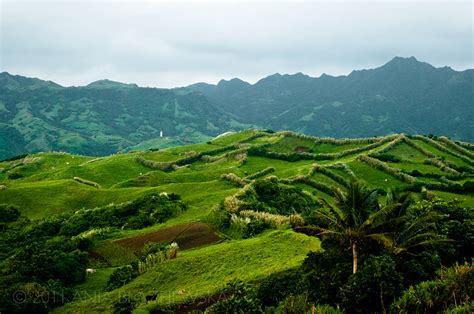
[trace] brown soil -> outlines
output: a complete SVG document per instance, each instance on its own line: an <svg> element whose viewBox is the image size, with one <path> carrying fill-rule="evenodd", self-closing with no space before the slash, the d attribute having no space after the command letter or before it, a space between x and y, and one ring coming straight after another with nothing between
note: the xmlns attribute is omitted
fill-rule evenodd
<svg viewBox="0 0 474 314"><path fill-rule="evenodd" d="M308 151L309 148L304 146L298 146L293 150L298 153L302 153Z"/></svg>
<svg viewBox="0 0 474 314"><path fill-rule="evenodd" d="M181 224L166 228L153 232L119 240L116 243L134 250L135 251L139 251L147 242L156 242L165 244L173 242L177 242L181 250L189 249L201 246L218 242L223 239L208 225L201 222L194 222L196 223Z"/></svg>

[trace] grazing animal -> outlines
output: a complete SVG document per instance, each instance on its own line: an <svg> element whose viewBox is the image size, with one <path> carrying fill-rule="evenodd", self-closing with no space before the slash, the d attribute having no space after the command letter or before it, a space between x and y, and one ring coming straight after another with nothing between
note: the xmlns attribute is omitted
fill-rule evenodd
<svg viewBox="0 0 474 314"><path fill-rule="evenodd" d="M96 272L96 269L95 269L90 268L86 269L86 274L89 275L87 274L92 274Z"/></svg>
<svg viewBox="0 0 474 314"><path fill-rule="evenodd" d="M150 301L155 301L157 298L157 294L151 294L153 295L149 295L145 296L146 302L148 303Z"/></svg>

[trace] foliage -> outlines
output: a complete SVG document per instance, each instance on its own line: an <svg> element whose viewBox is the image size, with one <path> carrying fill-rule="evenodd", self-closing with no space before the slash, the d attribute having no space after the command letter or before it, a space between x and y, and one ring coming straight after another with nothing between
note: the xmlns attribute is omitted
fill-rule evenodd
<svg viewBox="0 0 474 314"><path fill-rule="evenodd" d="M439 276L439 279L423 282L415 286L411 286L399 299L394 302L393 309L400 313L439 312L449 310L459 306L465 306L472 302L472 297L474 294L474 269L472 264L467 263L462 265L456 265L450 268L442 269Z"/></svg>
<svg viewBox="0 0 474 314"><path fill-rule="evenodd" d="M240 281L235 281L227 284L227 286L224 292L226 296L226 299L218 302L206 309L206 313L260 313L261 311L258 299L255 298L255 296L251 295L251 289L242 282Z"/></svg>
<svg viewBox="0 0 474 314"><path fill-rule="evenodd" d="M402 283L403 275L397 271L395 261L388 255L383 255L379 256L373 256L366 258L360 271L351 275L346 283L342 286L340 291L343 307L351 312L367 313L368 312L387 312L388 307L392 302L401 292L403 288Z"/></svg>
<svg viewBox="0 0 474 314"><path fill-rule="evenodd" d="M120 298L114 303L114 313L119 314L128 314L132 313L133 310L138 302L129 296L125 296Z"/></svg>
<svg viewBox="0 0 474 314"><path fill-rule="evenodd" d="M129 265L130 266L125 266L117 269L111 274L109 280L108 279L106 290L109 291L113 290L122 286L128 283L138 276L138 270L133 267Z"/></svg>
<svg viewBox="0 0 474 314"><path fill-rule="evenodd" d="M19 209L15 206L6 204L0 204L0 223L4 223L16 221L19 217L21 213L20 213Z"/></svg>

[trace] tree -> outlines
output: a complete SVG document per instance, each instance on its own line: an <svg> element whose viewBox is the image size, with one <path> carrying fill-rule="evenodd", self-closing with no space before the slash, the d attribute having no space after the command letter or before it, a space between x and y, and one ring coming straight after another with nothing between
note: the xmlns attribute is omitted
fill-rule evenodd
<svg viewBox="0 0 474 314"><path fill-rule="evenodd" d="M359 248L361 244L376 241L395 254L399 254L420 246L436 244L447 241L446 239L441 239L434 231L435 222L440 218L440 214L430 211L414 217L408 214L408 210L413 202L413 198L410 194L389 192L387 196L387 202L381 206L378 201L379 195L377 190L368 188L362 181L354 181L349 184L347 192L344 192L337 187L334 192L335 206L321 199L323 207L315 210L321 224L315 227L318 236L334 238L342 244L348 243L352 251L353 273L357 273Z"/></svg>
<svg viewBox="0 0 474 314"><path fill-rule="evenodd" d="M353 181L349 183L347 192L343 192L340 188L335 188L334 193L335 207L323 199L320 200L324 208L315 209L316 216L320 219L321 225L316 227L320 236L333 238L337 240L341 243L349 243L352 253L353 274L357 272L358 260L358 252L360 243L368 238L372 238L377 234L372 231L381 226L384 221L379 219L388 216L385 212L380 210L378 199L378 191L369 189L362 181ZM384 207L386 211L393 207Z"/></svg>

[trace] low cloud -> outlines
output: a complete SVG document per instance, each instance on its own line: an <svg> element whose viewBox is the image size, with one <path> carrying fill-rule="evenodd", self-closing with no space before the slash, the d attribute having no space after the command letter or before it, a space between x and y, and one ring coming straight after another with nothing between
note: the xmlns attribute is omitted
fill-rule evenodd
<svg viewBox="0 0 474 314"><path fill-rule="evenodd" d="M326 73L336 75L347 74L353 69L377 67L396 56L413 56L437 66L449 65L459 70L473 67L473 23L471 2L301 2L164 2L41 2L1 2L1 51L0 70L52 80L64 85L83 85L95 80L105 78L147 86L169 87L182 86L200 81L215 83L220 79L238 77L251 82L269 74L302 72L314 76Z"/></svg>

